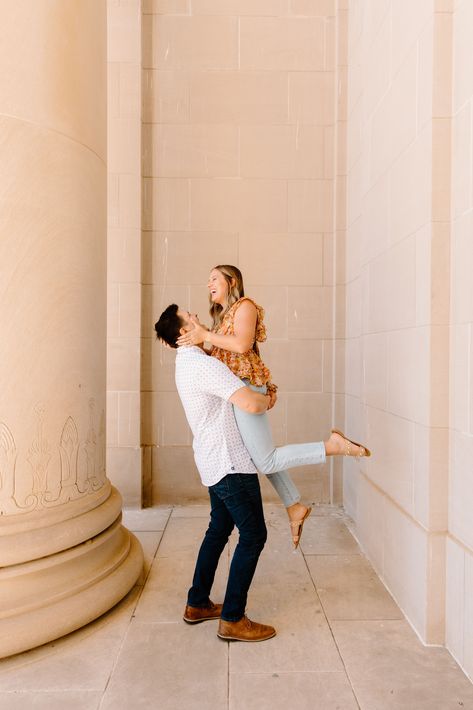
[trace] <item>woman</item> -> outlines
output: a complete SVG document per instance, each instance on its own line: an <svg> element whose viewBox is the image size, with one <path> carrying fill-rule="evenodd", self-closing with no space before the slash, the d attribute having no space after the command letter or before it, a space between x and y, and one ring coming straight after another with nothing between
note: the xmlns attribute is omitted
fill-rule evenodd
<svg viewBox="0 0 473 710"><path fill-rule="evenodd" d="M223 362L245 383L257 391L271 394L270 408L275 405L277 388L271 381L270 372L261 360L257 343L266 340L266 330L263 322L264 310L253 301L245 296L242 275L237 267L229 265L218 265L211 272L208 284L212 327L210 331L194 317L195 329L178 338L177 345L198 345L207 341L212 347L210 354ZM286 508L291 528L294 548L299 544L304 523L312 509L300 503L301 497L286 468L309 464L325 463L326 455L371 456L369 450L362 446L345 438L342 432L333 429L329 441L274 447L268 417L264 415L250 415L234 407L235 417L244 443L259 471L267 475Z"/></svg>

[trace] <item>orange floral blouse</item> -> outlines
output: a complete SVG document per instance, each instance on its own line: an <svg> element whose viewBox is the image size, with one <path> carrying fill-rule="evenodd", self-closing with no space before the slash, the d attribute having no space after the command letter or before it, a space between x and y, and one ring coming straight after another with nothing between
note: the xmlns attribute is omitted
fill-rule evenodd
<svg viewBox="0 0 473 710"><path fill-rule="evenodd" d="M213 332L222 335L235 335L234 326L235 315L242 302L246 300L251 302L257 308L257 318L255 334L255 341L252 348L243 354L233 352L214 346L210 354L226 364L235 375L242 379L248 379L253 386L266 386L268 392L276 392L277 386L271 383L271 373L261 360L257 343L266 341L266 328L263 321L264 317L264 309L249 298L243 297L233 304L224 316L220 324Z"/></svg>

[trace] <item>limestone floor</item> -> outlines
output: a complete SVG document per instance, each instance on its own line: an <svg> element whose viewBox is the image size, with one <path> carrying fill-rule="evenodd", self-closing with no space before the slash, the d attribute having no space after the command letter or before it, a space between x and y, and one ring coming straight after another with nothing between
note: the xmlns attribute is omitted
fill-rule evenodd
<svg viewBox="0 0 473 710"><path fill-rule="evenodd" d="M319 506L305 525L302 550L292 553L284 509L269 505L265 508L269 535L250 593L248 611L251 618L276 625L278 636L259 644L227 643L216 638L217 621L188 626L181 617L199 543L208 521L208 509L204 506L147 509L143 511L124 511L124 523L139 536L145 551L146 569L138 584L121 603L98 621L56 642L0 662L0 710L14 710L310 710L473 710L473 686L444 648L424 648L357 546L339 509ZM214 600L222 600L231 549L223 554L212 596Z"/></svg>

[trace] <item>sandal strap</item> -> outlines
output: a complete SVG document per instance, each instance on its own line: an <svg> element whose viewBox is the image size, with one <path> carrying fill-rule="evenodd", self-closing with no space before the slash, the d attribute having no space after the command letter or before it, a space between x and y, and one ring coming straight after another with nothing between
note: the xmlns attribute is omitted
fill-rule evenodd
<svg viewBox="0 0 473 710"><path fill-rule="evenodd" d="M332 434L336 434L343 438L345 445L345 452L342 454L345 456L351 456L352 452L351 445L359 447L360 451L355 456L356 458L367 457L371 456L371 451L364 446L360 443L355 441L350 440L341 430L337 429L331 429Z"/></svg>
<svg viewBox="0 0 473 710"><path fill-rule="evenodd" d="M347 457L351 456L351 444L354 443L349 440L350 439L345 438L346 446L344 455ZM360 450L355 456L356 458L360 458L366 456L366 452L365 448L361 445L360 444L356 444Z"/></svg>

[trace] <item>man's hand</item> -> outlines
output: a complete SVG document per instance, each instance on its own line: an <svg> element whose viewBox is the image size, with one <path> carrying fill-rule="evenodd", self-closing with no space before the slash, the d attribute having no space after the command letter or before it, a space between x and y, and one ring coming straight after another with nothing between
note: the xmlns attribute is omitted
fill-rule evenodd
<svg viewBox="0 0 473 710"><path fill-rule="evenodd" d="M176 341L178 346L188 345L199 345L205 341L209 332L207 328L201 324L196 314L192 314L190 318L192 323L195 325L194 329L180 336Z"/></svg>
<svg viewBox="0 0 473 710"><path fill-rule="evenodd" d="M276 403L277 399L277 393L273 391L272 391L268 393L270 400L269 399L268 411L273 408Z"/></svg>

